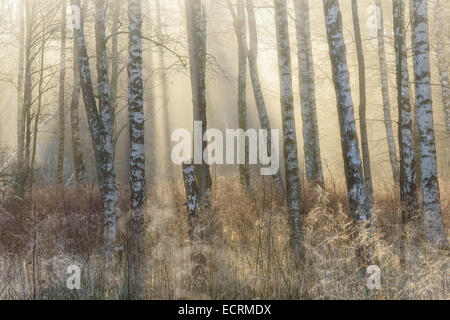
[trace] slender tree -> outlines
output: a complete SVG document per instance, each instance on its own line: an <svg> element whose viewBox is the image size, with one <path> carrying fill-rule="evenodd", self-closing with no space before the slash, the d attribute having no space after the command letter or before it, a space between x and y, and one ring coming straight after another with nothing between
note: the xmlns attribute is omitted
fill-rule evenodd
<svg viewBox="0 0 450 320"><path fill-rule="evenodd" d="M110 6L109 14L111 18L111 29L112 29L110 38L111 46L111 67L109 91L110 93L110 103L115 119L118 111L117 104L119 87L118 83L120 74L122 69L119 62L120 58L119 43L119 35L121 24L120 18L121 14L122 0L114 0ZM116 125L116 121L113 121L114 141L114 155L117 147L117 142L120 135L122 129L117 129Z"/></svg>
<svg viewBox="0 0 450 320"><path fill-rule="evenodd" d="M97 108L91 76L89 61L83 27L79 0L71 0L73 14L80 23L74 23L74 34L78 57L78 66L80 70L80 81L83 94L84 104L89 125L96 163L97 175L103 201L104 219L104 230L105 252L107 263L113 262L114 258L114 248L116 240L116 213L115 208L117 200L117 190L115 182L115 177L113 153L113 143L112 120L111 109L105 101L105 97L109 97L109 93L106 89L108 83L107 78L106 65L106 55L104 47L104 38L101 34L101 26L96 28L99 33L97 47L101 49L99 58L104 64L100 63L100 68L99 87L102 87L102 94L99 100L99 111ZM99 13L100 25L104 20L103 1L96 0L96 7ZM103 55L105 59L101 59Z"/></svg>
<svg viewBox="0 0 450 320"><path fill-rule="evenodd" d="M416 99L415 99L415 86L411 84L410 89L414 91L414 92L411 96L414 120L413 121L413 137L414 149L416 165L416 180L421 182L421 171L419 143L418 120L418 108ZM409 0L409 21L408 23L410 31L411 47L415 40L416 35L413 31L414 18L415 14L415 5L414 0ZM416 58L414 54L412 54L412 67L413 73L411 76L410 83L413 84L416 71ZM418 192L421 192L421 183L417 183Z"/></svg>
<svg viewBox="0 0 450 320"><path fill-rule="evenodd" d="M304 149L305 159L306 176L308 183L313 186L318 185L324 188L324 182L320 151L319 132L317 118L315 90L314 73L314 66L312 56L312 50L309 13L309 0L294 0L297 44L299 72L299 79L301 99L302 116Z"/></svg>
<svg viewBox="0 0 450 320"><path fill-rule="evenodd" d="M145 140L147 145L146 162L147 181L152 182L156 175L156 141L155 98L154 85L155 87L155 71L153 51L153 43L151 43L147 53L146 62L144 65L148 71L147 80L145 85L146 101L146 133L147 135ZM153 22L152 18L151 1L148 5L149 10L145 16L149 31L148 31L151 35L153 28L152 24ZM147 186L151 186L148 182Z"/></svg>
<svg viewBox="0 0 450 320"><path fill-rule="evenodd" d="M204 9L201 0L186 0L185 4L186 8L188 41L189 47L189 53L190 71L192 95L193 107L193 117L194 121L202 121L202 137L207 129L206 104L206 22ZM208 164L203 162L202 164L196 166L196 170L195 174L198 183L199 201L203 200L205 195L211 188L211 177ZM203 141L201 147L202 155L207 146L206 141Z"/></svg>
<svg viewBox="0 0 450 320"><path fill-rule="evenodd" d="M73 59L73 85L72 92L70 109L71 129L72 151L75 175L75 179L78 185L82 183L85 175L85 168L80 138L80 126L79 109L80 93L81 89L80 84L80 75L79 71L77 54L74 42Z"/></svg>
<svg viewBox="0 0 450 320"><path fill-rule="evenodd" d="M37 141L39 129L39 121L42 109L42 102L44 91L44 80L45 58L46 48L47 42L49 38L47 31L46 19L44 18L41 22L42 26L42 30L40 40L41 40L40 51L40 55L39 59L40 61L38 87L37 108L35 116L34 114L34 119L33 138L31 155L30 164L30 175L29 184L31 188L34 181L34 167L37 149Z"/></svg>
<svg viewBox="0 0 450 320"><path fill-rule="evenodd" d="M237 15L234 9L231 0L227 0L227 4L233 18L238 47L238 59L239 63L238 82L238 118L239 128L245 132L248 128L247 109L247 97L246 93L247 87L247 43L245 9L244 0L237 0ZM245 139L245 163L239 165L240 180L241 184L245 190L249 191L250 189L249 151L249 144L248 139Z"/></svg>
<svg viewBox="0 0 450 320"><path fill-rule="evenodd" d="M144 147L145 143L144 120L143 77L142 54L142 32L141 34L142 23L141 0L129 0L128 5L129 37L128 80L129 127L130 143L130 178L131 202L130 237L130 252L129 256L130 268L130 282L133 286L132 295L133 298L143 298L143 279L142 274L144 269L142 261L144 252L144 232L145 230L143 205L145 200L146 185L145 184L145 152Z"/></svg>
<svg viewBox="0 0 450 320"><path fill-rule="evenodd" d="M32 90L33 86L32 72L33 74L32 65L35 58L34 46L36 27L36 19L35 15L36 11L36 2L28 0L25 0L26 29L25 52L25 71L23 96L22 119L24 130L24 136L23 161L20 167L20 173L19 194L23 196L27 183L29 182L31 149L32 130L31 126L32 120L31 110L33 101L33 94Z"/></svg>
<svg viewBox="0 0 450 320"><path fill-rule="evenodd" d="M409 79L406 49L404 15L404 4L403 0L393 0L394 32L394 41L396 57L397 75L399 122L399 127L398 131L399 139L400 161L400 195L403 205L407 207L403 212L404 218L404 222L410 221L411 217L417 205L416 168L413 141L413 119L411 110L410 93L408 79Z"/></svg>
<svg viewBox="0 0 450 320"><path fill-rule="evenodd" d="M373 187L371 170L369 145L368 138L366 114L367 101L366 94L366 71L364 55L363 51L361 33L359 21L358 6L356 0L352 0L352 10L354 31L359 73L359 111L361 139L361 145L363 165L363 169L366 192L369 202L373 204Z"/></svg>
<svg viewBox="0 0 450 320"><path fill-rule="evenodd" d="M391 107L389 93L389 86L387 68L385 46L385 35L383 14L381 0L376 0L377 28L378 49L381 78L381 86L383 105L384 121L388 146L389 157L390 161L393 180L395 184L399 184L399 165L397 157L397 150L393 133L391 113Z"/></svg>
<svg viewBox="0 0 450 320"><path fill-rule="evenodd" d="M347 62L345 40L344 42L342 19L338 0L323 0L327 36L332 69L332 75L335 88L341 136L341 143L349 201L349 206L355 220L360 221L367 221L371 218L365 188L357 134L354 113L354 109L350 85L350 77Z"/></svg>
<svg viewBox="0 0 450 320"><path fill-rule="evenodd" d="M442 8L439 0L434 0L434 19L435 23L436 45L437 56L439 73L439 77L441 85L442 93L442 100L444 111L445 117L445 121L447 132L448 137L450 140L450 87L447 63L446 59L447 55L443 30L444 30L442 15Z"/></svg>
<svg viewBox="0 0 450 320"><path fill-rule="evenodd" d="M249 47L247 52L249 65L250 76L252 84L254 96L260 122L261 128L267 131L267 148L268 152L271 152L272 141L271 126L266 107L264 96L262 90L258 67L258 37L254 5L253 0L246 0L246 5L249 34ZM284 190L283 184L280 171L278 171L273 177L276 188L280 191Z"/></svg>
<svg viewBox="0 0 450 320"><path fill-rule="evenodd" d="M76 38L74 35L73 40L73 83L71 100L70 111L71 129L72 151L76 184L81 184L85 178L85 166L80 137L80 122L79 107L81 90L80 77L80 72L78 54L76 46ZM87 3L87 2L85 2L80 14L83 19ZM82 24L82 18L80 22Z"/></svg>
<svg viewBox="0 0 450 320"><path fill-rule="evenodd" d="M275 14L275 20L277 39L278 62L280 89L280 96L282 119L283 138L286 184L287 200L290 228L290 242L295 258L302 254L302 244L303 236L301 210L302 210L301 195L300 170L299 169L296 130L294 112L294 107L292 83L292 77L290 47L288 24L288 17L286 0L274 0Z"/></svg>
<svg viewBox="0 0 450 320"><path fill-rule="evenodd" d="M446 240L446 235L441 212L440 196L436 154L432 103L430 61L428 27L428 13L427 0L414 0L415 10L413 28L415 35L413 46L413 53L415 57L415 84L416 100L418 111L419 146L421 162L421 173L423 208L426 233L428 241L437 247L443 247L447 245Z"/></svg>
<svg viewBox="0 0 450 320"><path fill-rule="evenodd" d="M58 149L57 166L57 170L56 179L58 184L62 185L63 183L64 150L65 132L65 87L66 61L66 13L67 9L66 4L66 0L61 0L61 36L60 59L60 66L59 89L58 103L59 119L59 140Z"/></svg>
<svg viewBox="0 0 450 320"><path fill-rule="evenodd" d="M23 95L24 77L24 62L25 40L25 28L24 13L25 7L24 0L19 0L18 7L18 23L19 27L18 34L19 46L18 69L17 94L17 152L19 180L20 180L23 173L24 159L23 160L24 152L24 130L25 132L24 123Z"/></svg>

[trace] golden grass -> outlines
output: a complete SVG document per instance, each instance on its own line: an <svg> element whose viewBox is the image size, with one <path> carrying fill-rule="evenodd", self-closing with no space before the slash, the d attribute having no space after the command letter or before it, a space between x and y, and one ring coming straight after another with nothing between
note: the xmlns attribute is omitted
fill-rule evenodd
<svg viewBox="0 0 450 320"><path fill-rule="evenodd" d="M422 231L407 226L406 267L400 265L399 252L400 234L398 199L395 190L383 187L377 192L373 218L376 232L369 237L364 231L355 237L355 227L348 214L345 191L333 187L330 193L320 190L305 191L304 240L305 258L300 265L293 265L289 256L286 210L283 202L269 184L257 184L250 198L242 191L236 179L220 178L215 182L212 196L214 212L218 218L218 232L210 243L202 244L207 260L204 270L204 283L192 277L190 255L191 246L188 240L185 201L182 185L159 184L151 190L147 207L147 271L145 287L147 299L449 299L449 251L432 249L424 240ZM119 237L123 250L119 248L115 283L104 284L101 259L102 235L101 203L97 190L87 186L82 188L70 188L63 191L56 188L34 189L32 197L22 200L12 197L2 200L0 215L0 299L82 299L127 298L126 248L128 207L128 191L121 188L119 204ZM366 285L367 276L359 265L355 253L358 246L364 242L373 244L374 259L381 269L381 289L369 290ZM66 267L71 264L78 264L82 269L82 288L78 292L66 289ZM450 211L448 197L449 185L442 185L442 204L445 222L449 226Z"/></svg>

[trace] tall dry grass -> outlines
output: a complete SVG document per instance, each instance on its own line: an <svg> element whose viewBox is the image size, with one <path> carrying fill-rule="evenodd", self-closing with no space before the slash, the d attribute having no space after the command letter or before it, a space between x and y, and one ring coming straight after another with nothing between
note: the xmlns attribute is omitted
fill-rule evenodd
<svg viewBox="0 0 450 320"><path fill-rule="evenodd" d="M344 189L338 186L329 186L330 192L319 190L305 191L304 237L305 259L298 265L292 264L289 256L287 214L282 200L269 183L255 185L253 195L247 196L241 189L236 179L218 178L211 196L219 230L210 243L201 244L206 256L203 281L192 275L191 246L188 239L183 185L158 184L150 191L147 207L147 239L145 288L148 299L450 299L449 276L449 251L432 249L424 240L423 231L412 225L406 227L406 264L400 264L400 242L401 232L398 196L393 188L384 186L378 190L373 215L375 234L360 232L355 236L355 225L349 217ZM102 224L101 201L98 191L92 185L78 188L35 188L26 200L4 195L0 205L0 299L127 299L129 283L127 277L127 248L128 190L121 188L119 200L119 243L115 279L106 285L103 278L102 253ZM359 263L355 253L361 243L373 245L374 260L381 270L381 289L369 290L366 285L367 275ZM72 264L80 266L82 270L81 290L66 289L67 267ZM442 187L444 217L448 226L450 212L448 194L450 189L448 185Z"/></svg>

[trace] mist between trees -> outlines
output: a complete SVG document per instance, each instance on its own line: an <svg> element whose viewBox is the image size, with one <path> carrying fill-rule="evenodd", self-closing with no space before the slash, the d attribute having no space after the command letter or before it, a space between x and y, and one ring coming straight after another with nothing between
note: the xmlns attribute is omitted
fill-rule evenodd
<svg viewBox="0 0 450 320"><path fill-rule="evenodd" d="M354 298L440 298L448 298L448 241L450 174L450 87L448 77L450 4L441 0L183 0L0 0L0 41L2 45L0 79L0 189L0 298L188 298ZM83 279L87 292L65 292L49 269L64 270L75 261L87 271ZM376 292L365 288L367 266L379 265L388 282ZM337 256L340 276L330 274ZM430 275L418 280L417 273ZM426 282L428 290L417 289Z"/></svg>

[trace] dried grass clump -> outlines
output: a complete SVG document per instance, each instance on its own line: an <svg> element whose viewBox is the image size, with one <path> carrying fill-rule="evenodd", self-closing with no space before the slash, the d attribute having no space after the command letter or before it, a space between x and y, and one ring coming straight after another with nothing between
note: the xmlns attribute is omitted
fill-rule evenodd
<svg viewBox="0 0 450 320"><path fill-rule="evenodd" d="M205 256L201 282L194 274L194 265L191 260L194 244L189 242L184 195L182 184L172 185L160 183L151 189L147 206L146 271L145 288L148 299L449 299L449 251L433 249L427 242L416 222L401 229L398 199L394 190L377 192L372 227L356 226L349 216L345 192L332 188L330 193L319 189L305 192L304 233L305 259L299 264L293 264L289 254L287 214L283 199L269 183L256 183L252 194L244 193L236 179L216 178L212 195L212 212L215 216L214 234L198 245ZM119 239L122 245L118 249L115 279L105 287L101 255L102 241L102 218L100 197L96 188L88 187L63 190L56 188L35 189L30 197L23 199L8 197L3 199L0 208L0 299L84 299L127 298L130 284L127 278L127 247L128 191L121 188L119 207ZM381 270L381 289L368 290L365 269L355 252L363 245L371 248L373 261ZM66 269L71 263L82 267L82 290L72 292L66 288ZM405 264L401 263L400 249L402 229L405 233ZM448 199L444 198L442 204L447 227L450 215Z"/></svg>

